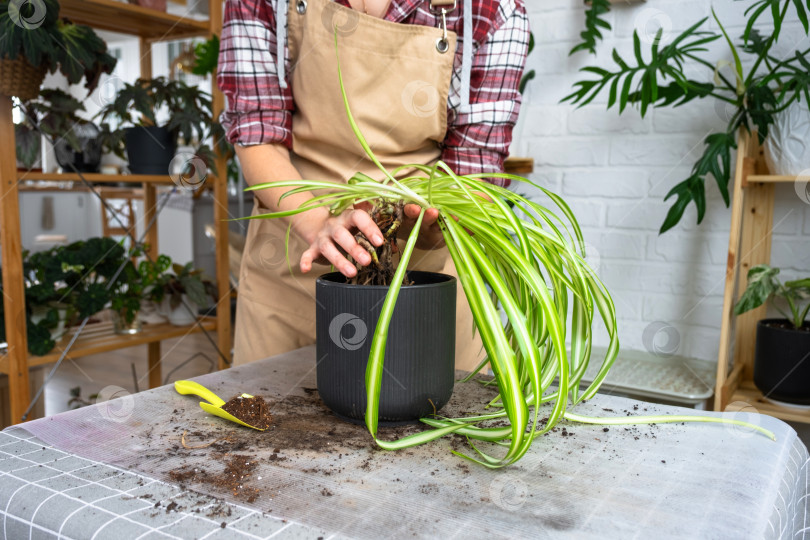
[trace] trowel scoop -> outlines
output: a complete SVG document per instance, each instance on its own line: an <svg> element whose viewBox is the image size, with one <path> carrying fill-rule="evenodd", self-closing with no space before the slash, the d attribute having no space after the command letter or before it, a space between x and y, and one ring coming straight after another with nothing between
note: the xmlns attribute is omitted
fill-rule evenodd
<svg viewBox="0 0 810 540"><path fill-rule="evenodd" d="M208 402L199 402L202 409L208 413L250 428L260 431L264 431L264 429L248 424L237 418L221 408L226 402L207 388L193 381L183 380L174 382L175 390L179 393L185 395L195 395L202 398ZM242 393L240 397L247 398L253 398L254 396Z"/></svg>

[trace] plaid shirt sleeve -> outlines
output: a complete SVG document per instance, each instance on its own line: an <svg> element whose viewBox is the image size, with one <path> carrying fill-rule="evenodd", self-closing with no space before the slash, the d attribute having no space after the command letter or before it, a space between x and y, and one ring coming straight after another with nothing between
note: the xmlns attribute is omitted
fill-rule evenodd
<svg viewBox="0 0 810 540"><path fill-rule="evenodd" d="M522 76L529 44L529 30L528 19L522 2L502 1L497 4L497 14L485 39L475 51L471 77L470 107L466 110L451 111L449 116L448 131L443 147L442 159L459 174L502 172L512 138L512 130L519 113L521 98L518 88ZM509 180L493 179L489 182L505 187L509 185Z"/></svg>
<svg viewBox="0 0 810 540"><path fill-rule="evenodd" d="M227 107L221 118L230 142L245 145L282 143L291 149L292 141L292 122L293 100L289 85L282 89L277 75L276 58L276 24L275 15L269 0L228 0L226 3L218 66L217 81L220 89L227 98Z"/></svg>

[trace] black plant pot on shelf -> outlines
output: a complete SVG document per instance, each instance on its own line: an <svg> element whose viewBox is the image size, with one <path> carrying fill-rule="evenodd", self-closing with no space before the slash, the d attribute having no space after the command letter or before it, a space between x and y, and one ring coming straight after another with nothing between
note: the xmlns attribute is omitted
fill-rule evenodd
<svg viewBox="0 0 810 540"><path fill-rule="evenodd" d="M765 398L798 405L810 405L810 333L807 329L797 330L786 319L765 319L758 322L754 366L754 381L757 388L763 392Z"/></svg>
<svg viewBox="0 0 810 540"><path fill-rule="evenodd" d="M380 396L379 413L380 425L412 422L441 409L451 397L455 378L454 368L456 308L456 278L443 274L413 271L407 274L415 284L401 288L389 329ZM365 417L366 399L365 375L372 339L388 288L380 286L360 286L347 284L339 272L322 275L316 283L317 383L318 391L325 404L340 417L360 424Z"/></svg>
<svg viewBox="0 0 810 540"><path fill-rule="evenodd" d="M172 158L174 157L177 149L176 134L164 127L148 126L137 126L125 129L125 142L130 172L136 174L168 175Z"/></svg>
<svg viewBox="0 0 810 540"><path fill-rule="evenodd" d="M65 172L71 172L94 173L98 172L102 155L102 146L99 139L100 131L95 124L89 122L73 125L72 130L73 134L78 142L80 150L76 151L63 136L54 142L54 153L57 162Z"/></svg>

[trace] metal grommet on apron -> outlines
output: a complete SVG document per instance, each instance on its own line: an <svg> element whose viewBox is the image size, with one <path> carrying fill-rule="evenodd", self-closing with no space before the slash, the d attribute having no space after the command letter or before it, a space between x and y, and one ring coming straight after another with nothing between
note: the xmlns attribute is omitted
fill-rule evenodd
<svg viewBox="0 0 810 540"><path fill-rule="evenodd" d="M441 24L442 36L436 40L436 48L439 53L444 54L450 49L450 44L448 38L446 18L447 13L454 11L456 8L456 0L434 0L430 2L430 12L441 17ZM446 6L450 4L452 2L452 6L448 10Z"/></svg>
<svg viewBox="0 0 810 540"><path fill-rule="evenodd" d="M374 142L374 152L388 171L408 163L433 164L441 157L440 145L447 133L447 102L455 55L437 52L437 39L445 41L447 51L456 51L457 34L447 30L445 21L442 28L394 23L366 15L329 0L292 0L287 13L289 60L296 68L289 74L294 102L291 161L303 178L347 180L359 172L381 180L383 173L368 159L350 127L342 101L337 70L334 29L341 21L356 21L356 25L338 35L341 69L353 114L364 135ZM289 242L290 265L283 256L288 224L279 220L250 220L240 274L235 332L234 365L238 365L278 354L315 342L315 281L318 275L329 271L325 266L302 275L298 267L299 256L310 246L292 233ZM473 338L471 313L462 289L458 289L456 355L458 368L473 369L483 355L480 337ZM457 275L446 249L436 250L415 250L411 262L412 268ZM255 203L253 214L268 212ZM431 0L449 6L453 0Z"/></svg>

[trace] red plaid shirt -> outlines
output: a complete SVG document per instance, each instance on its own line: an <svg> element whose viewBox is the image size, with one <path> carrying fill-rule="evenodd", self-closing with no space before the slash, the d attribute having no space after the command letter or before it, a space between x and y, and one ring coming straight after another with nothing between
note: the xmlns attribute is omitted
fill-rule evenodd
<svg viewBox="0 0 810 540"><path fill-rule="evenodd" d="M528 48L529 34L528 20L522 0L473 0L473 60L470 84L470 107L462 112L460 95L463 31L462 4L459 0L457 8L447 18L447 26L459 35L448 103L448 131L441 147L443 160L459 174L502 171L521 103L518 88ZM228 99L222 119L231 142L246 145L284 143L289 149L292 144L292 116L294 104L290 87L282 88L277 77L276 60L275 8L279 0L227 0L218 67L218 85ZM429 0L392 0L385 17L387 21L436 27L438 18L429 11ZM334 0L348 7L348 0ZM291 64L286 58L287 75Z"/></svg>

